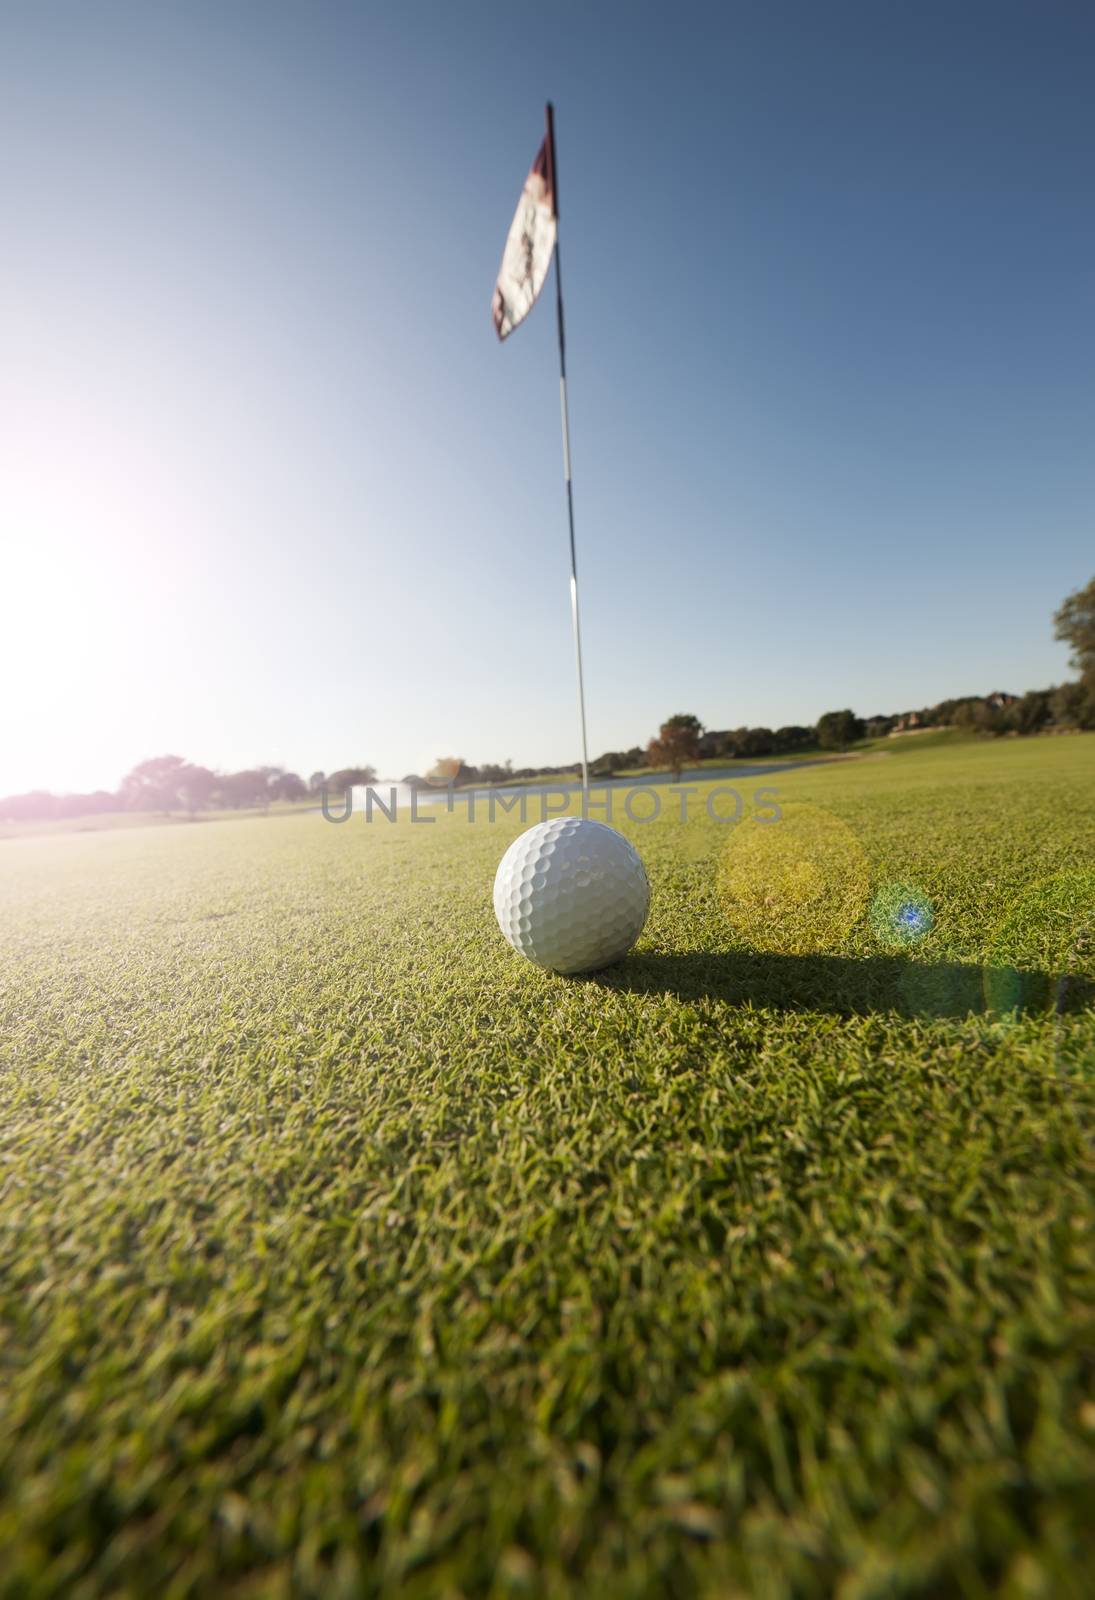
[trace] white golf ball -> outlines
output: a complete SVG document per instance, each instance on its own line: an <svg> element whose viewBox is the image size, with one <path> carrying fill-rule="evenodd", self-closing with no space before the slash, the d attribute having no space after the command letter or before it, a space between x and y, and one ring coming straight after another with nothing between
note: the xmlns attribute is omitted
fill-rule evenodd
<svg viewBox="0 0 1095 1600"><path fill-rule="evenodd" d="M560 817L532 826L512 843L499 864L494 885L494 908L501 931L513 948L537 965L567 974L597 969L621 958L633 946L646 920L651 891L640 856L625 837L605 824L576 817Z"/></svg>

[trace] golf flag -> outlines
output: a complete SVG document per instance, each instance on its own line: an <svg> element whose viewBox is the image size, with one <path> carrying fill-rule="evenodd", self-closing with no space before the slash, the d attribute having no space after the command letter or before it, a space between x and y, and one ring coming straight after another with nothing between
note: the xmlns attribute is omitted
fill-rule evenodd
<svg viewBox="0 0 1095 1600"><path fill-rule="evenodd" d="M545 106L546 134L528 176L506 242L492 304L492 315L498 338L503 341L527 316L542 289L554 255L557 323L560 366L560 392L564 477L568 517L570 560L570 594L581 740L582 796L588 795L589 771L579 611L567 396L563 302L558 234L558 191L553 108L550 102Z"/></svg>
<svg viewBox="0 0 1095 1600"><path fill-rule="evenodd" d="M546 279L556 241L556 191L553 140L550 126L526 180L507 239L492 302L492 315L498 338L502 341L520 324L531 309Z"/></svg>

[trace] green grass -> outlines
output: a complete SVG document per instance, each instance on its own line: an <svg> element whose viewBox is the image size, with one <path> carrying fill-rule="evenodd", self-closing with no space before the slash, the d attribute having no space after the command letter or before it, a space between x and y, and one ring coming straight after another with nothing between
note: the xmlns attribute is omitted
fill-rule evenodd
<svg viewBox="0 0 1095 1600"><path fill-rule="evenodd" d="M653 879L653 914L634 955L602 976L564 981L518 959L497 935L489 897L495 864L519 821L327 825L318 816L15 839L0 844L0 1042L0 1595L7 1597L556 1596L1085 1597L1095 1560L1095 952L1095 737L972 745L780 774L781 823L629 825ZM932 906L935 924L917 947L890 947L878 912L895 881Z"/></svg>

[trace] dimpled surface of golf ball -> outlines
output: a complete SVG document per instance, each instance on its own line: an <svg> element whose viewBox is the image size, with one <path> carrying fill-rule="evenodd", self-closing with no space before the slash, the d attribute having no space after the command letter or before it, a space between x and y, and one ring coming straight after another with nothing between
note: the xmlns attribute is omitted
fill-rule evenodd
<svg viewBox="0 0 1095 1600"><path fill-rule="evenodd" d="M518 836L499 863L494 886L494 907L501 931L513 948L537 965L565 974L594 970L621 958L634 944L646 920L651 890L639 854L622 834L602 823L575 817L562 817L539 823Z"/></svg>

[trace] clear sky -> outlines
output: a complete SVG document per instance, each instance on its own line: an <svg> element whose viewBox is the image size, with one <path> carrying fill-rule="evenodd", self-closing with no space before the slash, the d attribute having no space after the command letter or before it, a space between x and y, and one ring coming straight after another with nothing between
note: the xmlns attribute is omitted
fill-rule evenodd
<svg viewBox="0 0 1095 1600"><path fill-rule="evenodd" d="M136 760L167 751L220 767L279 762L304 772L368 760L396 777L451 752L473 761L560 762L577 754L553 305L548 297L501 348L488 317L493 278L549 96L556 104L574 473L592 753L645 741L670 712L693 711L710 727L808 722L830 707L893 712L956 693L1040 687L1069 675L1050 614L1095 571L1095 9L1083 3L735 3L715 6L423 4L6 0L0 12L0 502L3 717L0 789L111 787Z"/></svg>

